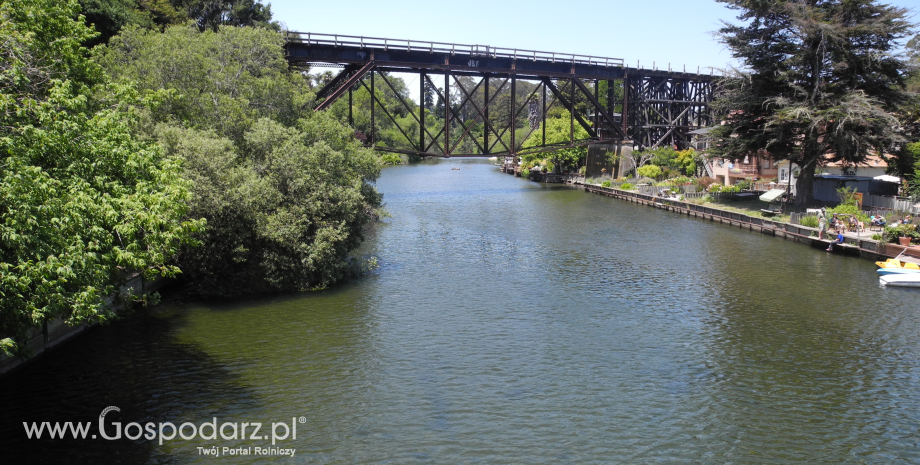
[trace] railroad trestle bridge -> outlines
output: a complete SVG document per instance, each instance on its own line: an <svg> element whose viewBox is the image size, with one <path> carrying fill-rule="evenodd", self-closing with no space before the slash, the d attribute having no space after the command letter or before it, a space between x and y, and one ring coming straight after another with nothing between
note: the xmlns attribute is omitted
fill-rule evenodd
<svg viewBox="0 0 920 465"><path fill-rule="evenodd" d="M293 68L324 66L342 70L318 91L316 111L328 109L347 95L347 116L354 127L357 111L369 122L365 142L379 150L420 155L463 156L513 155L595 144L629 144L641 149L666 145L686 148L691 140L691 131L712 125L714 116L709 106L718 77L711 73L629 67L620 59L471 45L310 33L288 32L286 38L286 58ZM554 110L569 117L567 141L547 141L547 115ZM394 85L391 73L418 74L420 102L416 103ZM399 133L399 146L381 146L378 127L382 118ZM399 108L387 108L379 94L384 90L399 102ZM360 108L353 103L353 92L366 91L367 103ZM578 138L577 124L588 136ZM437 109L430 101L437 97Z"/></svg>

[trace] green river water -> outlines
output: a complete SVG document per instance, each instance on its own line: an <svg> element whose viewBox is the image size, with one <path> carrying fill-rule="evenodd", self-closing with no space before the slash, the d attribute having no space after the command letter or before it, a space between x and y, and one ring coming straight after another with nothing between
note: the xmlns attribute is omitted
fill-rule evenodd
<svg viewBox="0 0 920 465"><path fill-rule="evenodd" d="M90 332L1 381L3 463L242 463L438 464L771 463L920 463L920 291L879 288L873 262L829 254L804 245L554 185L541 185L505 175L484 159L450 159L386 168L377 184L391 213L369 237L361 253L378 256L381 267L369 275L327 291L218 303L167 298L163 305ZM22 422L90 422L96 435L99 413L110 405L121 409L106 416L107 423L260 422L265 435L273 422L297 422L297 439L201 439L181 440L27 439ZM206 455L197 448L260 448L296 449L294 457Z"/></svg>

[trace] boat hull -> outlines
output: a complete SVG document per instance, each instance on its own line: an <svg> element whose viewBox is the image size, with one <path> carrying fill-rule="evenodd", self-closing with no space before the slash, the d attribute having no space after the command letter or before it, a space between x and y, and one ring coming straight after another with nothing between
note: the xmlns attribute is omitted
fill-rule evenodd
<svg viewBox="0 0 920 465"><path fill-rule="evenodd" d="M920 287L920 274L916 273L904 273L900 274L895 274L883 275L879 277L880 284L884 286L915 287Z"/></svg>
<svg viewBox="0 0 920 465"><path fill-rule="evenodd" d="M916 269L898 268L881 268L876 271L879 275L902 274L911 274L920 273L920 270Z"/></svg>

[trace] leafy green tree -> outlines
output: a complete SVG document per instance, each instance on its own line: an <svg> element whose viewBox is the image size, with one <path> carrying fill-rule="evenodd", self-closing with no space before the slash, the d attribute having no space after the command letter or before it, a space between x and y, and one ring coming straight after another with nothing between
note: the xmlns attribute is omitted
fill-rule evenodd
<svg viewBox="0 0 920 465"><path fill-rule="evenodd" d="M105 42L128 24L147 26L152 24L151 18L138 9L136 0L81 0L82 9L86 22L94 27L100 34L86 43L89 47Z"/></svg>
<svg viewBox="0 0 920 465"><path fill-rule="evenodd" d="M195 28L174 26L161 33L135 28L129 28L110 40L109 44L99 52L99 62L115 77L136 82L139 88L153 91L164 89L169 91L162 104L153 109L153 119L162 122L169 121L200 129L213 130L237 144L244 144L244 135L255 121L266 116L288 126L294 125L314 98L303 75L289 71L283 53L283 38L281 34L261 28L227 28L218 32L198 32Z"/></svg>
<svg viewBox="0 0 920 465"><path fill-rule="evenodd" d="M553 164L557 171L567 168L573 168L584 164L587 153L587 146L576 147L554 150L548 153L542 152L533 153L522 156L524 160L530 161L549 156L553 162ZM572 129L568 112L564 110L555 117L546 119L546 144L551 145L555 144L570 145L571 141ZM523 149L540 146L543 142L541 133L537 135L542 129L538 128L531 137L524 142ZM588 139L590 135L577 122L574 126L574 137L576 141Z"/></svg>
<svg viewBox="0 0 920 465"><path fill-rule="evenodd" d="M117 288L131 272L143 272L146 276L175 275L179 270L168 263L183 243L187 243L203 222L183 219L189 194L187 184L179 179L179 165L154 144L137 140L131 133L141 119L136 109L141 102L132 86L110 84L81 45L96 34L83 23L76 0L7 0L0 2L0 30L3 64L0 70L0 256L0 349L9 354L24 354L23 340L27 330L57 317L70 324L105 322L114 316L105 299L117 297Z"/></svg>
<svg viewBox="0 0 920 465"><path fill-rule="evenodd" d="M280 30L280 26L275 22L271 21L272 15L270 5L264 5L260 2L255 0L173 0L177 3L186 8L190 18L194 19L201 31L211 30L216 32L220 26L249 26L264 27L274 30Z"/></svg>
<svg viewBox="0 0 920 465"><path fill-rule="evenodd" d="M182 177L191 184L190 217L206 217L209 226L199 238L202 246L184 250L177 261L190 288L202 296L220 296L313 289L329 286L346 276L357 264L348 258L361 242L363 230L380 212L381 198L371 183L379 174L380 160L376 153L361 146L354 136L354 131L328 112L312 112L313 95L304 76L288 70L283 54L281 33L259 28L221 28L216 32L185 27L169 27L161 34L131 28L112 38L99 60L117 77L136 80L144 91L168 94L163 104L150 112L150 124L141 129L164 146L168 154L184 161Z"/></svg>
<svg viewBox="0 0 920 465"><path fill-rule="evenodd" d="M643 166L642 166L637 169L637 175L640 177L650 178L658 180L662 175L662 170L659 166L652 164L648 164Z"/></svg>
<svg viewBox="0 0 920 465"><path fill-rule="evenodd" d="M713 137L718 140L711 152L714 156L737 159L765 148L775 160L789 160L801 168L802 175L798 177L796 206L812 204L815 169L827 153L835 160L855 164L864 160L870 151L883 153L901 138L894 130L898 123L891 113L905 100L913 97L904 91L907 61L896 53L897 41L910 35L912 26L906 19L907 10L878 3L874 0L717 0L738 12L741 25L725 24L720 31L721 39L746 68L721 82L724 90L713 105L725 115L725 123L713 130Z"/></svg>

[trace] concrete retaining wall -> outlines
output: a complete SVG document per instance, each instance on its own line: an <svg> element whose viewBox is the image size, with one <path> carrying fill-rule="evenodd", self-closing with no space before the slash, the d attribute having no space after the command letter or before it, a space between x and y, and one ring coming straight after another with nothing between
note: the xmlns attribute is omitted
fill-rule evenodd
<svg viewBox="0 0 920 465"><path fill-rule="evenodd" d="M26 344L33 355L29 358L10 357L0 352L0 377L5 375L36 359L41 355L64 342L68 341L92 327L91 325L85 324L70 326L60 319L56 319L45 323L41 328L33 328L29 330ZM137 275L128 280L120 289L122 293L127 292L133 295L141 295L157 291L167 285L171 280L161 277L153 281L145 281L142 276ZM107 299L107 304L112 305L112 299Z"/></svg>

